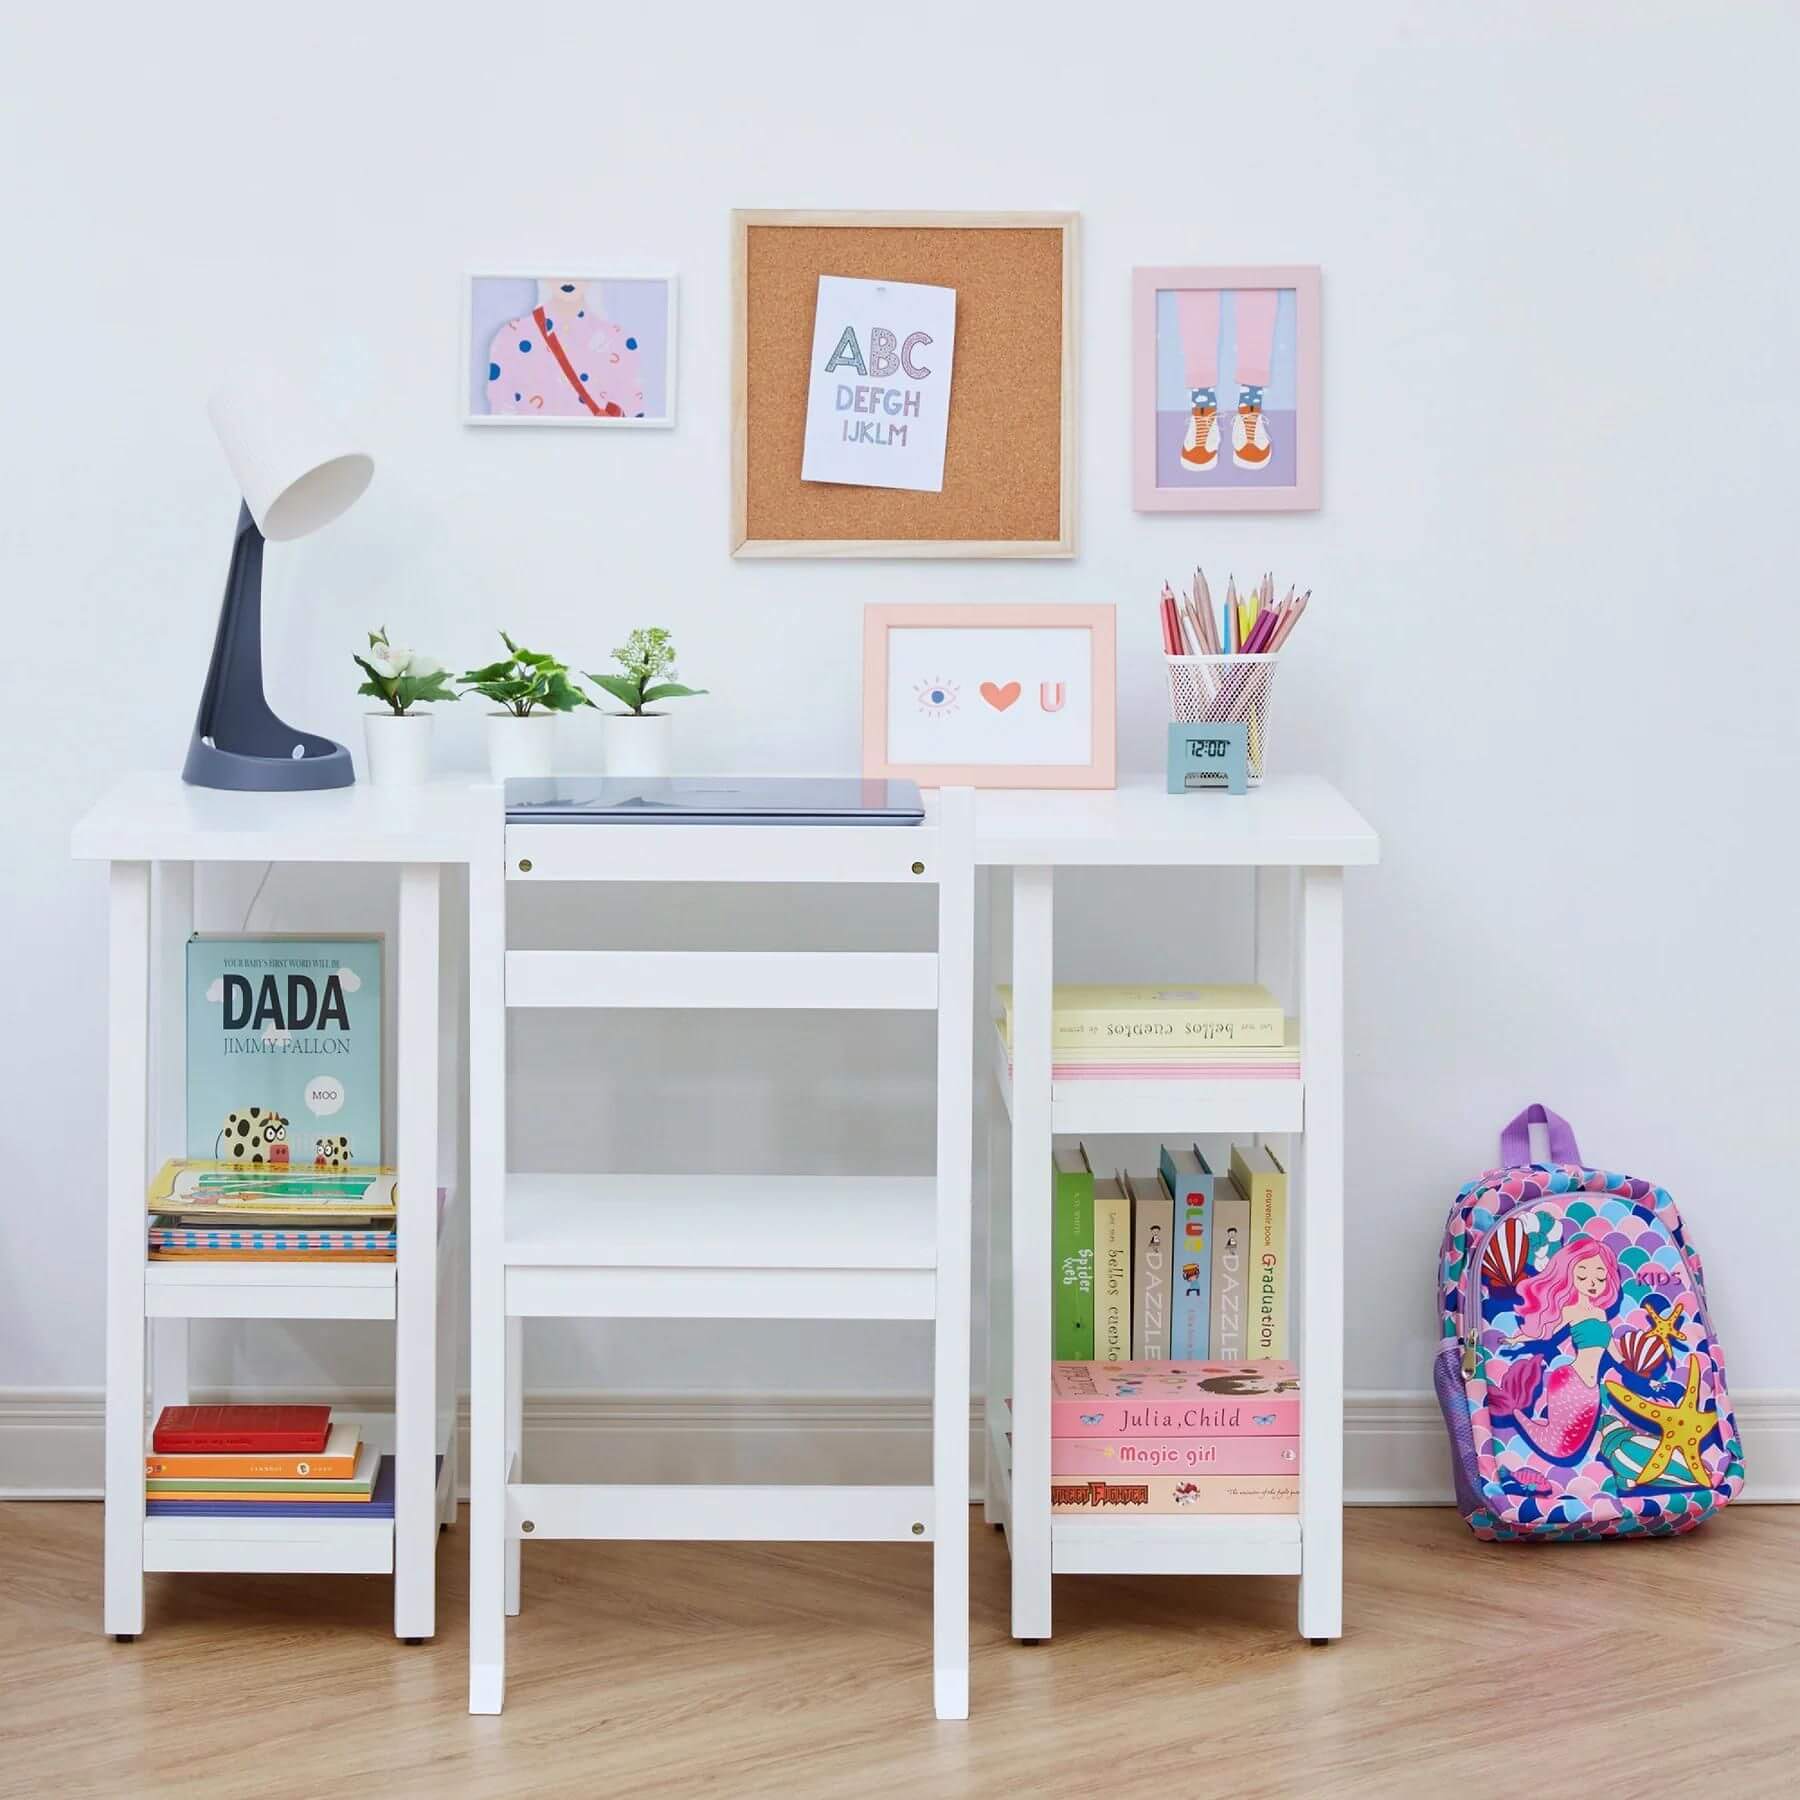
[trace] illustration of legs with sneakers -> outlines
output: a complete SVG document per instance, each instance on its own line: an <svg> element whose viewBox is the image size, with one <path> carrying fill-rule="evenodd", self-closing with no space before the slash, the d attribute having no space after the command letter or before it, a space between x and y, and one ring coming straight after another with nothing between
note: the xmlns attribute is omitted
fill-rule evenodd
<svg viewBox="0 0 1800 1800"><path fill-rule="evenodd" d="M1217 465L1221 442L1217 398L1220 327L1220 293L1217 289L1178 290L1175 303L1191 412L1181 452L1182 464L1196 470L1207 470Z"/></svg>
<svg viewBox="0 0 1800 1800"><path fill-rule="evenodd" d="M1236 369L1239 400L1233 426L1233 461L1240 467L1256 469L1266 466L1273 452L1263 412L1264 391L1270 379L1278 295L1272 288L1236 291Z"/></svg>

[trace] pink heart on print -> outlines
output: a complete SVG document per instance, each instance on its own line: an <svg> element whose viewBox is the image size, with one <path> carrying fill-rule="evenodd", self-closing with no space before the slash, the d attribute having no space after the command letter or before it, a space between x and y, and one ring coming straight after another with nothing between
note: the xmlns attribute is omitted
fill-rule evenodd
<svg viewBox="0 0 1800 1800"><path fill-rule="evenodd" d="M984 700L997 711L1003 712L1018 700L1021 690L1021 683L1015 679L1002 687L987 681L980 684L979 692Z"/></svg>

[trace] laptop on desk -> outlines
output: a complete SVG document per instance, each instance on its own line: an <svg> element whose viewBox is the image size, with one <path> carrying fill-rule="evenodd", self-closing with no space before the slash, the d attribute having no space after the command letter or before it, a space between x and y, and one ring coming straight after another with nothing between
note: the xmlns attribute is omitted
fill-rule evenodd
<svg viewBox="0 0 1800 1800"><path fill-rule="evenodd" d="M505 809L508 823L763 825L920 825L925 812L917 784L909 780L873 780L849 777L684 777L653 779L622 777L573 776L545 778L515 778L505 781Z"/></svg>

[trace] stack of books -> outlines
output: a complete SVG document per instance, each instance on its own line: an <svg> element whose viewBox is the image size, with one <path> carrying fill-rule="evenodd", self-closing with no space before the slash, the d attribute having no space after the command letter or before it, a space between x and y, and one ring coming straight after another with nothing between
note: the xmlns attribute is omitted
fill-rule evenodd
<svg viewBox="0 0 1800 1800"><path fill-rule="evenodd" d="M334 1422L327 1405L225 1405L165 1406L155 1424L145 1466L148 1516L320 1517L325 1516L392 1517L393 1502L392 1462L362 1440L355 1422Z"/></svg>
<svg viewBox="0 0 1800 1800"><path fill-rule="evenodd" d="M1298 1022L1284 1017L1276 998L1262 985L1090 986L1059 983L1053 993L1052 1080L1298 1080L1301 1071ZM1010 1070L1013 1051L1013 995L1010 986L997 989L1002 1008L1000 1028Z"/></svg>
<svg viewBox="0 0 1800 1800"><path fill-rule="evenodd" d="M1053 1355L1068 1362L1250 1361L1287 1355L1291 1268L1287 1242L1287 1175L1273 1152L1261 1145L1232 1147L1228 1181L1216 1176L1200 1149L1161 1146L1158 1169L1097 1176L1084 1144L1055 1149L1052 1206Z"/></svg>
<svg viewBox="0 0 1800 1800"><path fill-rule="evenodd" d="M276 1165L247 1167L200 1161L170 1161L156 1174L148 1193L150 1260L253 1260L261 1262L394 1261L396 1250L395 1174L385 1169L348 1167L329 1171Z"/></svg>
<svg viewBox="0 0 1800 1800"><path fill-rule="evenodd" d="M1058 1362L1052 1369L1051 1511L1058 1515L1292 1515L1299 1501L1299 1379L1293 1363L1266 1359L1237 1363L1142 1360L1123 1362Z"/></svg>

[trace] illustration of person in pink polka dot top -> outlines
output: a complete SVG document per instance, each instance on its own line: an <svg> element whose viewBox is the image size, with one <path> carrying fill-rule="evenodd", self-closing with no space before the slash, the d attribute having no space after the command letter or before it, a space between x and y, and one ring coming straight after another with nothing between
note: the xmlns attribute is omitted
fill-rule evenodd
<svg viewBox="0 0 1800 1800"><path fill-rule="evenodd" d="M490 341L487 385L488 411L493 414L610 418L644 416L644 382L637 338L603 316L597 283L552 279L538 281L537 304L529 314L505 322Z"/></svg>

